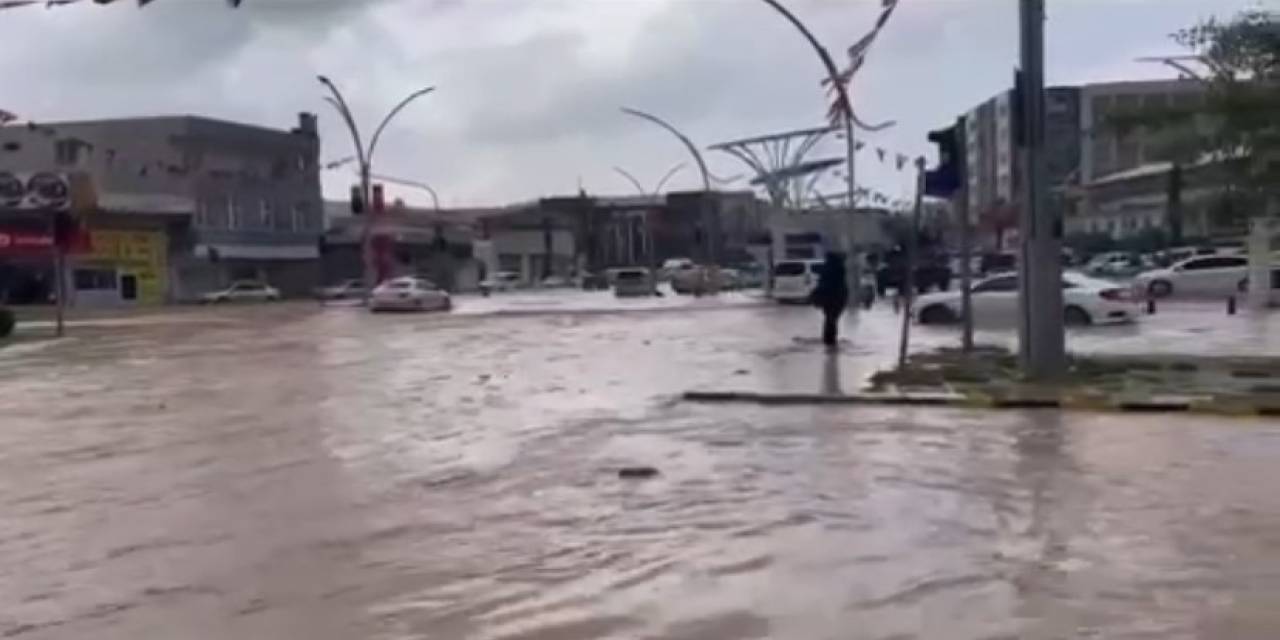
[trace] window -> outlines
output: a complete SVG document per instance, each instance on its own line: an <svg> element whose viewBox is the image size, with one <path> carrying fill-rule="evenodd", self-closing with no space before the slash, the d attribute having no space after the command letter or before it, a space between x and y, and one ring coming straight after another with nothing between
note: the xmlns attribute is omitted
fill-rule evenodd
<svg viewBox="0 0 1280 640"><path fill-rule="evenodd" d="M1220 257L1212 257L1200 258L1189 261L1183 265L1183 270L1203 270L1221 268L1228 268L1243 267L1247 266L1247 259L1243 257L1237 257L1224 256Z"/></svg>
<svg viewBox="0 0 1280 640"><path fill-rule="evenodd" d="M1018 280L1016 276L1005 276L994 278L978 283L972 290L973 293L1008 292L1013 292L1018 290Z"/></svg>
<svg viewBox="0 0 1280 640"><path fill-rule="evenodd" d="M78 161L79 152L82 142L75 139L67 139L65 140L58 140L55 144L55 157L57 164L62 165L75 165Z"/></svg>
<svg viewBox="0 0 1280 640"><path fill-rule="evenodd" d="M774 272L774 276L779 276L786 277L803 275L806 270L805 263L801 262L780 262L775 265Z"/></svg>
<svg viewBox="0 0 1280 640"><path fill-rule="evenodd" d="M258 218L258 228L263 229L272 229L273 210L271 202L264 198L259 201Z"/></svg>
<svg viewBox="0 0 1280 640"><path fill-rule="evenodd" d="M293 219L293 229L299 231L304 231L308 230L308 226L306 218L306 209L304 203L295 203L292 208L291 214Z"/></svg>
<svg viewBox="0 0 1280 640"><path fill-rule="evenodd" d="M98 291L115 290L117 286L116 272L111 269L76 269L73 276L74 286L77 291Z"/></svg>
<svg viewBox="0 0 1280 640"><path fill-rule="evenodd" d="M228 196L227 200L228 220L228 229L235 230L244 228L246 222L241 204L234 196Z"/></svg>

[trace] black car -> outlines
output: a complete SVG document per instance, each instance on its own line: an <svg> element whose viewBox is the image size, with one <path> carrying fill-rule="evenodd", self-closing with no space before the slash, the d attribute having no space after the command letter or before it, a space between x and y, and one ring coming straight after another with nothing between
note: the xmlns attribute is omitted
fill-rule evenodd
<svg viewBox="0 0 1280 640"><path fill-rule="evenodd" d="M951 269L943 259L930 257L920 261L914 268L914 287L918 293L925 293L933 289L944 291L948 290L953 276ZM876 271L876 288L878 296L884 296L889 289L901 292L906 280L906 262L904 258L892 256Z"/></svg>

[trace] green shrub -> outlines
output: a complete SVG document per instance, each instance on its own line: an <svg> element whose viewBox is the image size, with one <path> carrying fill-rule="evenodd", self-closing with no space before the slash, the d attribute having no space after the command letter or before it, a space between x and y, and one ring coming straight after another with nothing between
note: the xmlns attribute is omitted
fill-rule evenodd
<svg viewBox="0 0 1280 640"><path fill-rule="evenodd" d="M10 309L4 307L0 307L0 338L4 338L12 334L16 321L14 314Z"/></svg>

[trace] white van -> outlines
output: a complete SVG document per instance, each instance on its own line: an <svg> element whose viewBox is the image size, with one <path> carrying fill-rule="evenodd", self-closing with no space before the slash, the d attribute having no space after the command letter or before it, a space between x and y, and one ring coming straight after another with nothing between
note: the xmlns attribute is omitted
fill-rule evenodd
<svg viewBox="0 0 1280 640"><path fill-rule="evenodd" d="M775 263L773 273L773 298L780 303L796 303L807 304L810 299L810 295L818 280L818 275L822 262L815 260L788 260Z"/></svg>

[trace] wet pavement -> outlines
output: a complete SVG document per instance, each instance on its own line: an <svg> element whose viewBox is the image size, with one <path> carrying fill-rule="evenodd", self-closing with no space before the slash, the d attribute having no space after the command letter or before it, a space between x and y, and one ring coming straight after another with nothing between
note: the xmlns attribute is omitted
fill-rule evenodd
<svg viewBox="0 0 1280 640"><path fill-rule="evenodd" d="M182 312L145 322L78 325L67 340L0 349L0 638L386 638L568 639L587 638L1275 638L1280 629L1280 494L1274 492L1280 423L1262 420L887 408L696 406L674 400L690 388L854 389L894 353L898 318L881 308L846 323L850 340L831 356L811 339L818 326L814 311L741 300L672 299L624 314L599 297L523 304L496 298L461 302L451 315L369 315L361 309L301 304ZM1256 353L1280 349L1262 321L1191 309L1165 312L1135 327L1072 333L1078 350L1222 349ZM955 332L919 329L920 348L954 342ZM658 478L621 481L618 468L652 464ZM1007 333L981 333L985 341L1009 340Z"/></svg>

